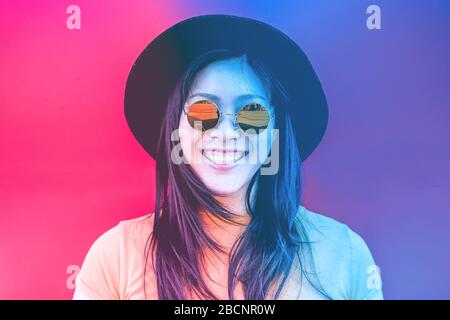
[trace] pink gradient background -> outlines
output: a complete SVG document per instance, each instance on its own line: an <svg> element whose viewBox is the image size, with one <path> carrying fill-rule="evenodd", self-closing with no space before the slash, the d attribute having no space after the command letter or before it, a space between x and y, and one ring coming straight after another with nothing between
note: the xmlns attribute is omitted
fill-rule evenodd
<svg viewBox="0 0 450 320"><path fill-rule="evenodd" d="M74 2L62 1L48 1L44 2L18 1L7 4L2 2L0 23L1 45L0 146L1 183L0 188L0 253L0 299L70 298L73 291L66 289L66 268L70 265L80 265L92 241L107 229L123 219L146 213L153 206L153 160L144 153L128 129L123 112L124 85L130 68L143 47L160 32L181 18L163 6L163 1L115 1L76 1L81 8L81 30L66 29L66 7Z"/></svg>
<svg viewBox="0 0 450 320"><path fill-rule="evenodd" d="M101 234L122 220L143 215L153 210L154 161L141 148L128 129L123 111L123 98L126 79L133 62L145 46L162 31L179 21L194 15L210 13L229 13L263 20L283 30L304 48L321 78L330 103L330 125L322 143L304 164L304 203L306 207L344 222L364 237L382 271L385 298L450 298L449 214L450 210L449 143L449 65L450 46L448 40L450 7L446 1L435 1L427 7L421 1L374 1L382 6L384 23L381 32L370 32L365 27L365 10L372 1L288 1L283 2L230 0L219 4L207 1L160 1L52 0L35 2L21 1L0 2L0 299L71 299L73 292L65 283L72 278L66 271L69 265L80 265L92 242ZM66 25L66 7L72 4L81 6L81 30L67 30Z"/></svg>

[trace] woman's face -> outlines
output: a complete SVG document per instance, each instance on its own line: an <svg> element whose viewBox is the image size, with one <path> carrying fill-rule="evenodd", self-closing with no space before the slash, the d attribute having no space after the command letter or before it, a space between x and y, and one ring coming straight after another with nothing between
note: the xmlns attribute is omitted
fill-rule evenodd
<svg viewBox="0 0 450 320"><path fill-rule="evenodd" d="M191 127L186 115L183 111L179 124L180 142L184 155L194 171L208 188L223 195L227 195L239 192L245 192L251 179L267 158L271 144L267 144L267 138L263 141L267 147L257 150L258 141L267 135L245 134L234 121L234 116L224 114L235 114L246 104L257 103L265 107L273 115L273 108L270 104L270 96L262 82L250 66L241 58L235 58L216 62L210 64L199 72L193 82L185 106L186 111L192 103L202 100L212 101L217 105L222 115L215 128L203 132ZM274 120L272 118L265 132L269 132L273 127Z"/></svg>

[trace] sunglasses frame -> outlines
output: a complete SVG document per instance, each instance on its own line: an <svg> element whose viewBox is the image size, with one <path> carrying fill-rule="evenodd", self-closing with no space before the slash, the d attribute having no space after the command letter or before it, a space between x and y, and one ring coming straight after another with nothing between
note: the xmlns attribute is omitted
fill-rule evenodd
<svg viewBox="0 0 450 320"><path fill-rule="evenodd" d="M262 131L266 130L269 126L271 122L275 119L275 114L274 112L270 112L268 108L260 103L247 103L242 106L237 113L222 113L219 107L215 102L208 99L200 99L190 104L186 103L185 104L183 108L183 112L187 117L189 111L186 111L186 106L191 107L192 105L201 101L207 101L215 106L218 112L218 120L216 124L213 128L207 129L208 130L215 128L223 121L224 116L233 116L233 123L234 127L238 127L245 132L247 130L245 130L238 124L237 119L238 116L241 111L245 106L253 104L257 104L264 108L268 114L269 116L269 121L266 128L260 130Z"/></svg>

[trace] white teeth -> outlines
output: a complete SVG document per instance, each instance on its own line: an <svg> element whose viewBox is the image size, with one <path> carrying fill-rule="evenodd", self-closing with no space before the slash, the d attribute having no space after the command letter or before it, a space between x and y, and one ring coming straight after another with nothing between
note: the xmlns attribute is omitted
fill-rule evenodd
<svg viewBox="0 0 450 320"><path fill-rule="evenodd" d="M240 151L232 152L225 152L208 150L204 150L203 155L209 160L216 164L223 164L227 165L230 164L234 164L245 156L245 152Z"/></svg>

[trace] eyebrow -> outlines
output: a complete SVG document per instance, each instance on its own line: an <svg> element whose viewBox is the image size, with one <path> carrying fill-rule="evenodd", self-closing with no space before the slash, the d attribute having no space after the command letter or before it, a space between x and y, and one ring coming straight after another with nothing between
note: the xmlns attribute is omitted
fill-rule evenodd
<svg viewBox="0 0 450 320"><path fill-rule="evenodd" d="M199 92L189 96L188 99L192 98L196 96L201 96L212 100L219 101L220 99L221 98L213 94L201 92ZM258 98L262 100L267 100L267 98L257 94L245 94L243 95L239 95L237 98L237 100L249 99L254 98Z"/></svg>

